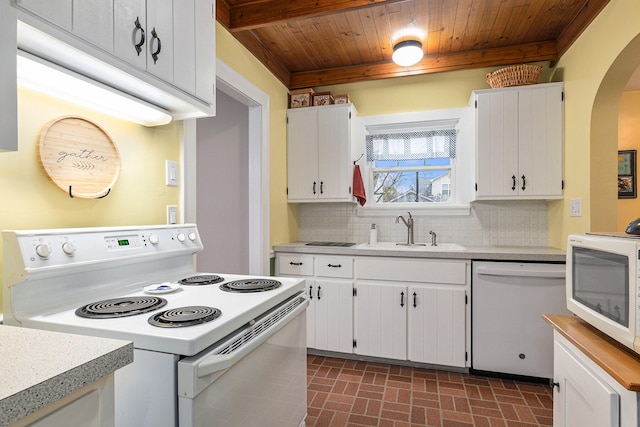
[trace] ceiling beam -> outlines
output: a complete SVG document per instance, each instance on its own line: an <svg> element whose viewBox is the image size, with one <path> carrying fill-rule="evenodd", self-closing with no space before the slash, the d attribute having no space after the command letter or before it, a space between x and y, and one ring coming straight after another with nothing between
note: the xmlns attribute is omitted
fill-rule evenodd
<svg viewBox="0 0 640 427"><path fill-rule="evenodd" d="M264 0L255 2L241 4L231 7L229 11L230 18L229 29L233 32L258 28L289 20L329 14L336 12L345 12L350 10L382 4L391 4L407 0L294 0Z"/></svg>
<svg viewBox="0 0 640 427"><path fill-rule="evenodd" d="M513 47L496 48L456 54L426 57L416 65L404 68L390 62L307 72L299 72L291 74L289 89L295 89L358 82L369 80L390 78L469 69L553 60L558 59L557 44L553 41L530 44Z"/></svg>
<svg viewBox="0 0 640 427"><path fill-rule="evenodd" d="M246 48L279 80L288 88L290 84L290 73L286 67L273 55L270 50L266 48L254 35L252 31L245 31L231 34Z"/></svg>
<svg viewBox="0 0 640 427"><path fill-rule="evenodd" d="M557 39L559 56L561 56L568 50L571 45L582 33L587 27L596 17L609 2L611 0L585 0L585 4L583 6L571 22L560 35Z"/></svg>

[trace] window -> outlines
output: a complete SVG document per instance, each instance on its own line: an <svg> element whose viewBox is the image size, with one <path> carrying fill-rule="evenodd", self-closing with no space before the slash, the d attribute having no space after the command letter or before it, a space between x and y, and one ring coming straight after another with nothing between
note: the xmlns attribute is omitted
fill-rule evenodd
<svg viewBox="0 0 640 427"><path fill-rule="evenodd" d="M372 202L378 206L406 203L427 204L445 204L453 200L456 149L457 131L453 125L444 126L435 128L427 123L412 124L408 123L405 128L396 124L393 128L371 130L366 136L366 151L371 173L371 186Z"/></svg>

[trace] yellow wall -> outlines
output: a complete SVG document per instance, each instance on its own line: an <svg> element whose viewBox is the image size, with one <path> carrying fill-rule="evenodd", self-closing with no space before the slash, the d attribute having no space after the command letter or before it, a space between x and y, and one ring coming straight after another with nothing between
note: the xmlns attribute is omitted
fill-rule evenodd
<svg viewBox="0 0 640 427"><path fill-rule="evenodd" d="M217 57L259 88L269 96L270 118L270 237L272 245L296 241L298 237L298 212L297 205L291 205L287 204L286 188L287 184L286 141L286 110L288 106L288 89L277 79L221 25L217 22L216 39Z"/></svg>
<svg viewBox="0 0 640 427"><path fill-rule="evenodd" d="M636 0L616 0L609 3L552 70L547 70L540 81L564 81L566 94L565 109L565 199L549 203L549 242L551 246L565 247L567 234L576 232L612 230L617 228L616 154L617 146L617 116L622 88L633 71L640 63L640 58L629 46L640 31L640 3ZM487 88L485 73L494 69L479 69L316 88L319 92L328 90L335 94L348 93L362 116L424 110L462 107L466 105L472 90ZM271 96L271 243L275 244L297 239L298 217L295 205L287 205L284 190L286 183L286 89L222 27L218 25L217 38L218 56ZM571 198L582 198L583 217L569 217L569 203Z"/></svg>
<svg viewBox="0 0 640 427"><path fill-rule="evenodd" d="M25 229L122 225L157 224L166 222L166 204L179 205L179 187L165 187L164 160L180 161L181 121L156 128L148 128L87 110L22 88L18 93L18 151L0 153L0 229ZM50 181L38 163L37 144L42 127L51 120L64 115L79 115L95 122L108 133L118 149L121 157L121 172L117 182L109 195L102 199L91 199L71 198Z"/></svg>
<svg viewBox="0 0 640 427"><path fill-rule="evenodd" d="M635 150L640 154L640 91L628 91L623 93L620 106L618 132L618 150ZM617 231L624 231L630 221L636 218L640 217L640 197L630 199L618 199L618 226ZM640 193L636 189L636 193L639 197ZM638 169L636 164L636 173L637 175Z"/></svg>
<svg viewBox="0 0 640 427"><path fill-rule="evenodd" d="M473 90L490 88L485 79L486 73L497 68L448 72L349 84L320 87L316 91L330 91L334 94L348 93L360 116L378 115L420 111L466 107ZM548 63L538 63L544 66L546 71L540 79L543 83L548 77Z"/></svg>
<svg viewBox="0 0 640 427"><path fill-rule="evenodd" d="M617 135L619 104L623 87L635 68L640 65L640 56L636 55L640 44L636 39L640 31L640 3L636 0L616 0L610 2L556 65L553 80L564 81L566 94L565 109L565 177L566 183L564 200L550 203L549 210L550 245L565 247L567 234L588 231L611 231L617 229ZM569 203L571 198L583 198L583 217L569 217Z"/></svg>

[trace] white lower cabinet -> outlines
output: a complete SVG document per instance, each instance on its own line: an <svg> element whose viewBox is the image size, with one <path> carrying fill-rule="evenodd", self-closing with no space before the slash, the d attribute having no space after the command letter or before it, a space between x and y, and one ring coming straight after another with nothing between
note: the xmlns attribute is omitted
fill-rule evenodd
<svg viewBox="0 0 640 427"><path fill-rule="evenodd" d="M307 254L277 253L276 275L306 277L307 297L311 302L307 310L308 347L314 349L430 364L457 367L470 367L470 305L468 299L470 280L470 261L373 257L356 257Z"/></svg>
<svg viewBox="0 0 640 427"><path fill-rule="evenodd" d="M353 283L348 281L337 281L318 277L315 281L315 287L310 285L310 302L307 319L308 329L308 347L329 351L351 353L353 349L352 332L353 315L352 298Z"/></svg>
<svg viewBox="0 0 640 427"><path fill-rule="evenodd" d="M467 366L468 356L468 326L467 289L469 282L470 266L468 261L377 258L356 258L356 289L354 300L355 324L354 334L355 354L406 360L416 362L461 367Z"/></svg>
<svg viewBox="0 0 640 427"><path fill-rule="evenodd" d="M326 256L303 254L278 254L276 261L276 275L285 276L304 277L306 281L307 297L310 303L307 309L307 346L314 349L346 353L353 353L353 258L340 256Z"/></svg>
<svg viewBox="0 0 640 427"><path fill-rule="evenodd" d="M462 367L466 365L467 358L466 344L466 292L464 288L413 287L409 288L408 351L408 360L419 362Z"/></svg>
<svg viewBox="0 0 640 427"><path fill-rule="evenodd" d="M554 370L553 423L554 427L582 427L587 426L610 427L627 427L640 425L638 417L638 394L626 389L601 368L592 361L559 333L554 331Z"/></svg>
<svg viewBox="0 0 640 427"><path fill-rule="evenodd" d="M354 352L358 354L386 358L406 360L407 350L407 287L401 284L362 284L358 283L357 292L354 299L355 331Z"/></svg>

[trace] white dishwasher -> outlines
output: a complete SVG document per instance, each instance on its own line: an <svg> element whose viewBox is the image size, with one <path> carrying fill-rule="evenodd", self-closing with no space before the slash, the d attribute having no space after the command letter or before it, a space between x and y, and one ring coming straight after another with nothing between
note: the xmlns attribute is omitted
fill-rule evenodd
<svg viewBox="0 0 640 427"><path fill-rule="evenodd" d="M570 314L566 307L565 286L565 264L553 264L503 262L472 262L472 370L531 377L546 378L553 378L553 330L542 318L542 314Z"/></svg>

